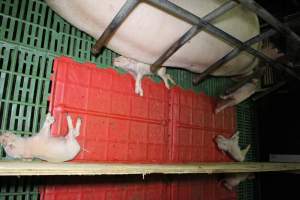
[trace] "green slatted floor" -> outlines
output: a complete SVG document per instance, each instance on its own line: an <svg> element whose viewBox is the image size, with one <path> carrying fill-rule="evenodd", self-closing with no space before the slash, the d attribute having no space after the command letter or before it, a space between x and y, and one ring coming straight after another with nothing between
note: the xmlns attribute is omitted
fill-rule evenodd
<svg viewBox="0 0 300 200"><path fill-rule="evenodd" d="M112 59L118 54L106 49L97 57L93 57L90 52L90 48L95 41L91 37L75 28L58 16L41 0L0 0L0 92L0 131L11 130L25 137L30 135L38 130L47 110L50 81L53 60L55 56L64 55L69 56L80 62L91 62L95 63L100 67L106 67L111 65ZM37 183L32 177L12 178L2 178L0 180L0 200L27 199L38 199L38 194ZM244 146L249 143L253 145L246 160L252 161L256 161L255 131L254 126L255 122L253 108L252 102L248 101L238 106L237 112L238 120L238 127L240 131L241 145ZM211 79L204 81L201 85L196 87L191 84L192 74L184 70L180 70L170 69L169 72L180 86L187 89L193 89L198 92L203 91L210 95L215 96L221 93L224 89L233 83L226 79ZM239 199L244 200L248 200L255 199L255 186L254 182L248 182L239 186ZM6 159L6 155L0 147L0 159Z"/></svg>

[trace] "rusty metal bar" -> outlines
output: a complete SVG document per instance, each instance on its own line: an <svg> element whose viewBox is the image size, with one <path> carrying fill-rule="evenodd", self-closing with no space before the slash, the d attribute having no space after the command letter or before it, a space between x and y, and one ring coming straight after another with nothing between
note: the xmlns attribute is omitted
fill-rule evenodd
<svg viewBox="0 0 300 200"><path fill-rule="evenodd" d="M141 0L127 0L125 3L114 18L109 25L102 34L98 40L97 40L95 45L93 46L91 50L92 54L96 55L100 53L100 51L105 44L112 35L122 23L131 12L137 5L140 1Z"/></svg>
<svg viewBox="0 0 300 200"><path fill-rule="evenodd" d="M181 47L187 42L191 39L203 29L203 27L198 25L193 25L186 33L175 42L171 45L171 47L160 56L151 66L151 72L156 73L159 68L161 68L163 63L169 58ZM202 18L207 21L211 21L222 15L233 8L237 5L237 3L233 1L228 1L205 16L205 17Z"/></svg>
<svg viewBox="0 0 300 200"><path fill-rule="evenodd" d="M203 73L196 75L193 79L193 84L199 84L200 82L201 81L211 73L216 70L222 65L235 57L242 51L245 49L243 48L235 48L223 57L214 63L206 69ZM245 45L251 46L252 45L274 35L277 32L273 29L268 29L270 30L266 31L263 33L252 38L245 42Z"/></svg>
<svg viewBox="0 0 300 200"><path fill-rule="evenodd" d="M248 82L255 78L259 79L263 74L263 73L266 68L264 67L263 67L256 68L256 71L254 73L247 77L243 80L239 82L233 86L229 88L225 91L225 95L227 95L234 92L235 91L241 87Z"/></svg>
<svg viewBox="0 0 300 200"><path fill-rule="evenodd" d="M175 4L170 2L166 0L147 0L147 2L149 2L154 5L166 11L167 12L172 13L186 21L190 23L195 25L196 24L200 26L205 27L205 30L214 35L222 39L239 48L243 48L249 53L263 60L268 63L273 67L277 68L278 69L282 69L287 73L297 79L300 80L300 76L298 75L289 67L280 63L275 62L275 61L256 50L244 44L243 42L229 34L214 26L208 22L199 17L180 7Z"/></svg>

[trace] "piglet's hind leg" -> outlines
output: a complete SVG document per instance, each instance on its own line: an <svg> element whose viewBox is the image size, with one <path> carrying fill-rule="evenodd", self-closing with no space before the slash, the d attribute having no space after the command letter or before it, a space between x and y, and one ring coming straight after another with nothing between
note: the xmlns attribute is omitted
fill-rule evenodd
<svg viewBox="0 0 300 200"><path fill-rule="evenodd" d="M173 84L176 85L176 83L170 75L166 73L166 68L164 67L162 68L160 68L157 73L158 76L163 80L166 87L166 88L170 89L170 86L168 81L169 81Z"/></svg>
<svg viewBox="0 0 300 200"><path fill-rule="evenodd" d="M80 132L80 128L82 120L80 119L82 118L78 118L76 122L75 128L74 128L71 116L69 115L67 115L68 132L68 136L72 137L76 137L79 136Z"/></svg>
<svg viewBox="0 0 300 200"><path fill-rule="evenodd" d="M74 132L73 131L74 137L78 137L80 133L80 129L82 121L83 120L79 117L77 120Z"/></svg>
<svg viewBox="0 0 300 200"><path fill-rule="evenodd" d="M39 132L39 134L50 135L50 129L51 131L50 127L55 121L54 117L50 115L52 114L48 113L47 113L44 123L42 127Z"/></svg>

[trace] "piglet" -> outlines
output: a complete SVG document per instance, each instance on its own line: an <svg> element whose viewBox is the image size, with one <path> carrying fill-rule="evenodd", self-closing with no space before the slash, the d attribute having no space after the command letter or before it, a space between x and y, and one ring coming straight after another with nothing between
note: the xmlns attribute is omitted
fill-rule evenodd
<svg viewBox="0 0 300 200"><path fill-rule="evenodd" d="M233 174L226 174L224 178L221 181L222 184L223 182L224 187L231 191L235 189L240 183L247 180L251 180L255 178L255 175L252 173L235 173Z"/></svg>
<svg viewBox="0 0 300 200"><path fill-rule="evenodd" d="M0 135L0 143L3 147L8 156L25 160L30 160L34 158L38 158L50 162L62 162L66 161L71 160L78 154L81 148L76 138L80 133L81 119L78 117L75 128L73 126L71 116L67 115L68 132L66 136L55 137L51 136L50 131L51 131L50 127L53 122L54 124L54 116L53 118L49 112L46 117L45 121L41 129L38 133L31 137L26 138L18 136L10 132L6 132Z"/></svg>
<svg viewBox="0 0 300 200"><path fill-rule="evenodd" d="M137 61L123 56L120 56L113 59L113 65L121 68L125 70L133 76L135 80L135 93L141 96L143 96L143 90L141 84L142 78L146 75L150 75L154 74L150 71L150 66L146 64ZM170 89L170 84L169 86L168 79L172 84L176 84L175 82L170 75L166 73L166 69L167 68L163 67L157 71L157 75L164 81L165 86L169 89Z"/></svg>
<svg viewBox="0 0 300 200"><path fill-rule="evenodd" d="M218 113L228 107L230 107L236 105L245 100L256 92L258 83L258 79L252 79L251 81L246 83L241 87L233 92L227 95L223 95L217 100L217 104L215 109L215 113Z"/></svg>
<svg viewBox="0 0 300 200"><path fill-rule="evenodd" d="M228 153L231 157L237 161L241 161L240 162L245 160L245 157L251 146L250 143L245 149L241 150L238 143L239 141L239 132L237 131L232 137L228 139L221 135L219 135L215 138L215 142L216 142L219 149L223 151Z"/></svg>

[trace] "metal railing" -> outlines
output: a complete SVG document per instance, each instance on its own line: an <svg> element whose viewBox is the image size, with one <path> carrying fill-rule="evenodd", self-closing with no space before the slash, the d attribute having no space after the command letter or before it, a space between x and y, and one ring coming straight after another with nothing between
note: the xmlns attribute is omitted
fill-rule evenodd
<svg viewBox="0 0 300 200"><path fill-rule="evenodd" d="M219 68L221 65L237 56L242 51L246 51L256 57L267 63L271 66L284 71L288 74L299 80L300 80L300 76L293 71L291 67L275 61L250 46L265 39L273 35L278 32L289 38L293 41L300 45L300 37L289 28L274 17L267 11L253 0L230 0L208 14L205 17L201 18L167 0L127 0L120 10L92 48L92 54L98 54L103 46L104 46L111 36L117 29L136 6L141 2L145 2L153 5L184 20L193 25L187 32L174 43L151 65L151 70L154 74L160 67L161 69L163 63L169 58L182 46L201 31L205 29L205 30L213 35L222 39L237 47L233 49L233 50L210 66L201 74L194 77L193 81L194 85L198 83L208 75ZM209 23L214 20L239 4L239 3L243 6L255 13L264 20L271 25L275 29L271 29L244 42L243 42Z"/></svg>

